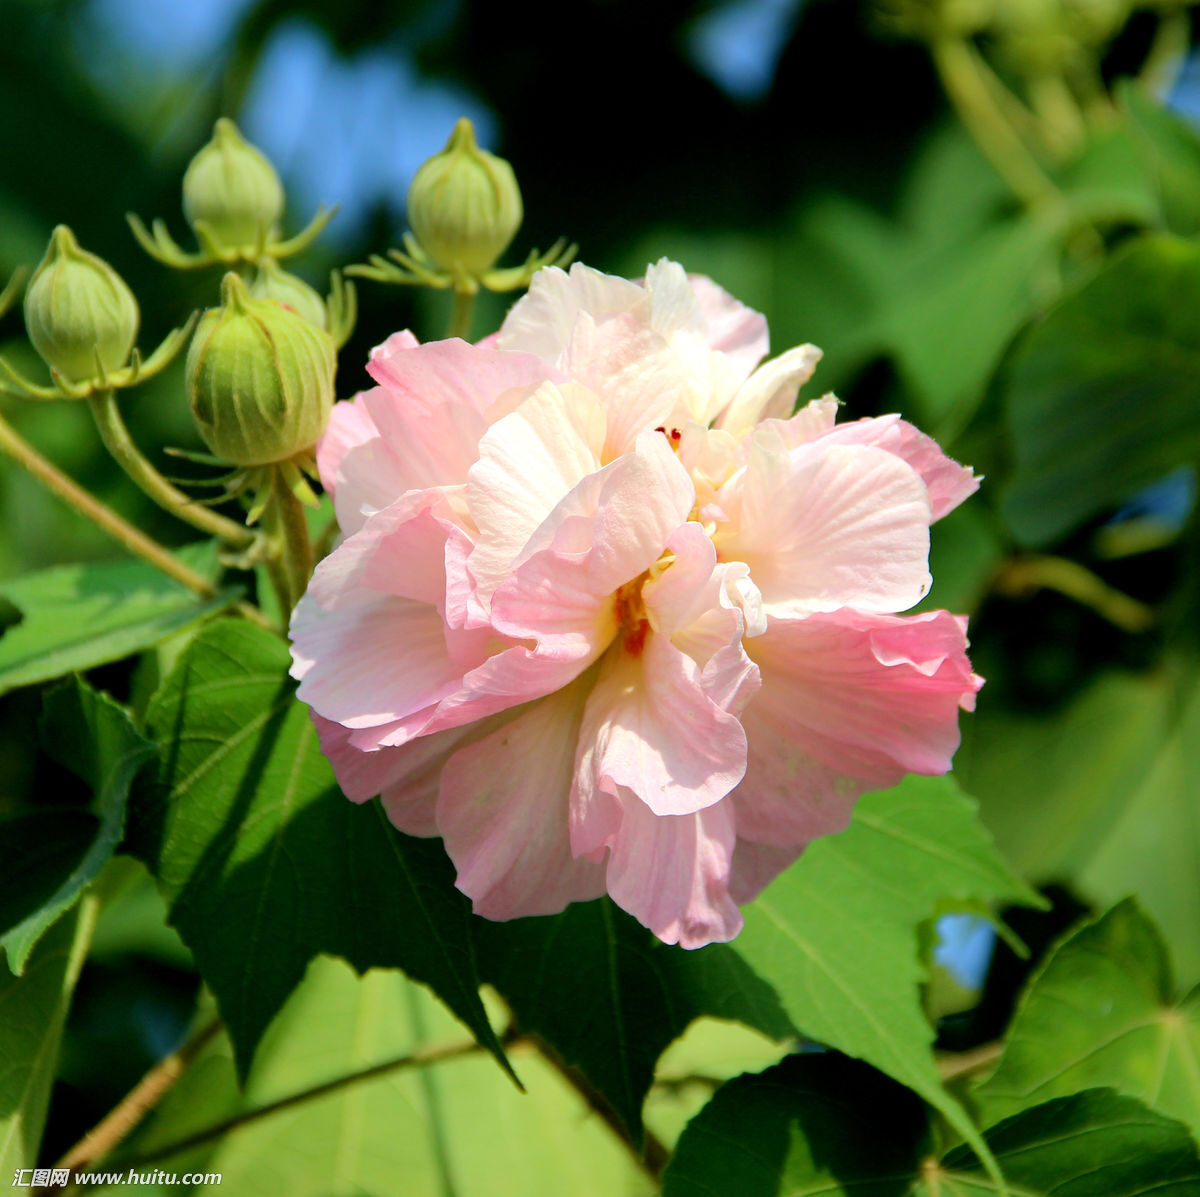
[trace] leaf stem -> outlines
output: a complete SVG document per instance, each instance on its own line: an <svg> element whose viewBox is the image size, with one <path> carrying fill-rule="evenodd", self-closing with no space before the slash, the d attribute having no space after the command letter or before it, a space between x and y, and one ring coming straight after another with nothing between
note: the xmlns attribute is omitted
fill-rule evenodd
<svg viewBox="0 0 1200 1197"><path fill-rule="evenodd" d="M1191 31L1190 16L1185 7L1160 13L1158 27L1149 51L1137 76L1139 84L1150 94L1163 96L1173 88L1190 46Z"/></svg>
<svg viewBox="0 0 1200 1197"><path fill-rule="evenodd" d="M21 437L6 419L0 416L0 449L35 477L55 495L120 543L124 548L203 598L215 597L219 589L204 577L181 562L158 542L149 537L77 484ZM233 607L242 617L272 631L279 631L257 608L246 602L238 602Z"/></svg>
<svg viewBox="0 0 1200 1197"><path fill-rule="evenodd" d="M108 451L137 486L158 505L180 519L236 548L247 548L253 543L254 534L244 526L194 502L190 497L170 483L144 456L133 441L120 414L115 391L110 389L95 392L88 401L102 441Z"/></svg>
<svg viewBox="0 0 1200 1197"><path fill-rule="evenodd" d="M188 1066L221 1029L220 1020L215 1019L203 1026L176 1051L167 1056L147 1072L137 1084L105 1117L59 1159L54 1167L58 1169L80 1169L109 1154L133 1130L176 1083Z"/></svg>

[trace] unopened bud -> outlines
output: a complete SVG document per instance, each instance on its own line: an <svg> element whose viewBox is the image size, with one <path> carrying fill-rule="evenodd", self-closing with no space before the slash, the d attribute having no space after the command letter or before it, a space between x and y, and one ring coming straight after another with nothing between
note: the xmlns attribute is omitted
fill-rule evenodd
<svg viewBox="0 0 1200 1197"><path fill-rule="evenodd" d="M225 117L216 122L212 139L194 156L183 179L183 208L188 221L195 228L199 222L222 248L253 253L262 246L281 217L284 205L284 191L274 167L260 151L244 139L235 124Z"/></svg>
<svg viewBox="0 0 1200 1197"><path fill-rule="evenodd" d="M215 455L235 465L263 465L288 459L314 446L325 429L333 402L336 355L330 335L276 300L253 298L237 274L230 272L222 283L222 306L204 314L189 348L186 370L189 400L202 438Z"/></svg>
<svg viewBox="0 0 1200 1197"><path fill-rule="evenodd" d="M320 328L328 328L325 303L320 294L302 279L281 267L275 259L270 257L259 260L256 275L250 285L250 294L256 299L272 299L285 305Z"/></svg>
<svg viewBox="0 0 1200 1197"><path fill-rule="evenodd" d="M492 267L510 244L523 219L522 197L512 169L506 161L477 147L472 124L467 118L460 118L445 148L423 164L414 178L408 194L408 218L418 244L441 269L478 275Z"/></svg>
<svg viewBox="0 0 1200 1197"><path fill-rule="evenodd" d="M117 371L127 363L136 338L140 317L135 296L119 274L104 260L82 249L67 225L55 227L46 254L29 283L24 304L27 333L35 348L48 365L70 382L82 382L95 378L100 373Z"/></svg>

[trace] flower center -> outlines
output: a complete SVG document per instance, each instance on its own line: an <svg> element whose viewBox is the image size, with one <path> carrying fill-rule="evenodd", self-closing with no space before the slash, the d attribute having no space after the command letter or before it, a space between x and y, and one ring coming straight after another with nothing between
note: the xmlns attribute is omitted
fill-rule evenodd
<svg viewBox="0 0 1200 1197"><path fill-rule="evenodd" d="M650 627L642 595L642 588L649 575L648 571L619 588L614 597L614 607L616 620L619 626L618 634L626 651L635 656L641 655Z"/></svg>

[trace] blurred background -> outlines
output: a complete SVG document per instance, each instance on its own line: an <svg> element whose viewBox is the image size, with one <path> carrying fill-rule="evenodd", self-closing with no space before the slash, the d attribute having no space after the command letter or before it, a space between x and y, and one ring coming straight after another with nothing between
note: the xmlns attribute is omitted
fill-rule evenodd
<svg viewBox="0 0 1200 1197"><path fill-rule="evenodd" d="M474 120L481 144L514 164L527 212L510 261L566 235L590 266L635 277L663 254L715 280L769 318L774 351L811 340L826 352L808 397L834 389L849 420L898 410L988 477L980 494L935 530L932 605L971 615L974 662L989 682L965 727L957 774L1014 864L1055 898L1051 913L1017 915L1016 927L1034 954L1086 908L1137 891L1165 929L1182 982L1200 981L1200 776L1193 758L1200 718L1193 681L1197 617L1196 475L1188 452L1133 488L1122 484L1049 533L1035 532L1006 505L1015 474L1009 350L1067 293L1088 281L1123 244L1163 224L1158 196L1126 122L1097 118L1054 158L1055 183L1082 210L1105 213L1100 242L1078 241L1030 214L953 109L918 25L929 4L851 0L592 0L517 7L471 0L0 0L0 276L36 263L59 220L123 274L142 303L144 347L215 297L216 273L171 273L138 249L124 215L161 216L185 244L179 179L219 115L230 115L278 167L288 190L287 232L299 231L319 203L340 205L334 224L293 268L320 288L331 270L400 242L408 181L464 113ZM197 980L147 888L103 930L79 992L47 1146L57 1151L174 1043L194 1004ZM1200 74L1189 7L1045 2L1041 7L1110 15L1095 50L1097 87L1139 70L1185 121L1200 113ZM946 927L948 972L931 1000L948 1046L967 1046L997 1033L1028 966L970 920ZM32 404L0 397L0 411L49 456L118 509L170 544L193 537L146 503L101 452L86 411L68 403ZM0 581L54 563L114 556L113 546L14 468L0 463ZM359 329L341 357L339 394L364 387L367 349L404 326L427 338L443 335L447 297L361 281ZM38 704L35 692L0 699L0 809L79 784L29 750ZM143 445L195 447L178 364L124 401L126 416ZM1004 31L1006 18L1038 7L1034 0L996 1L981 41L1011 78L1035 84L1038 47ZM40 368L12 314L0 326L0 352L38 378ZM475 313L477 337L495 328L509 300L486 295ZM131 684L116 673L103 681L119 693ZM986 1003L974 1005L989 967Z"/></svg>

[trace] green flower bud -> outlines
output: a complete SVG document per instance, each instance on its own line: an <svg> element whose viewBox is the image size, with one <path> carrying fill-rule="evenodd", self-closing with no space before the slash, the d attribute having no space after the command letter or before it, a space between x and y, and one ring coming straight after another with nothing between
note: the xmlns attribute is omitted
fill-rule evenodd
<svg viewBox="0 0 1200 1197"><path fill-rule="evenodd" d="M31 342L46 363L71 383L89 381L100 373L96 357L105 372L115 372L128 362L137 334L140 316L135 296L117 272L101 258L82 249L67 225L55 227L46 254L27 287L24 305L26 327Z"/></svg>
<svg viewBox="0 0 1200 1197"><path fill-rule="evenodd" d="M258 263L257 273L250 285L250 293L254 298L275 300L285 305L323 330L328 327L325 303L320 294L302 279L282 268L274 258L263 258Z"/></svg>
<svg viewBox="0 0 1200 1197"><path fill-rule="evenodd" d="M284 207L284 191L274 167L260 151L245 140L234 123L225 117L216 122L212 139L193 157L183 179L183 210L193 228L200 221L223 249L254 251L262 245L280 218Z"/></svg>
<svg viewBox="0 0 1200 1197"><path fill-rule="evenodd" d="M336 355L330 335L274 299L254 299L236 273L229 272L222 283L222 306L208 311L201 320L189 348L186 371L189 401L203 440L215 455L235 465L251 466L283 461L313 447L324 431L333 402Z"/></svg>
<svg viewBox="0 0 1200 1197"><path fill-rule="evenodd" d="M450 271L460 269L470 275L478 275L492 267L514 238L523 218L521 194L511 167L505 160L479 149L471 122L466 118L459 119L444 150L424 163L414 178L408 194L408 216L416 240L437 266Z"/></svg>

